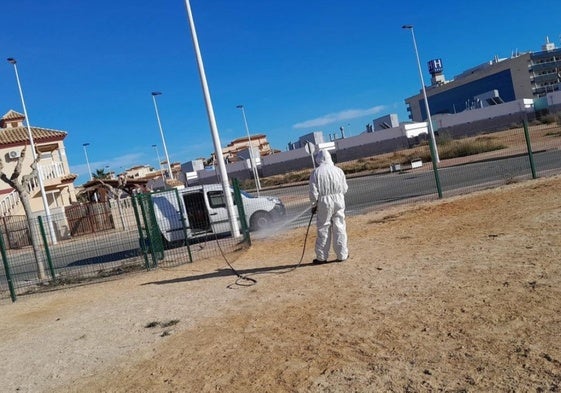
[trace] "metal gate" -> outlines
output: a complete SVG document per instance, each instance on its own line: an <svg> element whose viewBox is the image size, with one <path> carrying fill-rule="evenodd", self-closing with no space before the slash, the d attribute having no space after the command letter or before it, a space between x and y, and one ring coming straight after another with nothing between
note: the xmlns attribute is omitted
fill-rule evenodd
<svg viewBox="0 0 561 393"><path fill-rule="evenodd" d="M208 217L208 213L205 208L206 221L191 214L197 212L193 205L188 205L193 200L184 200L185 194L174 188L166 190L158 191L147 194L138 194L133 196L132 201L140 239L140 248L143 254L147 269L154 268L168 255L165 262L167 264L179 261L178 255L188 256L188 262L193 262L193 257L191 249L191 244L206 242L209 235L216 241L220 237L207 228L211 225ZM239 246L241 242L251 246L248 226L245 217L243 204L237 179L233 179L233 195L238 212L243 240L233 239L231 243ZM222 252L220 244L217 243L217 252ZM159 217L162 222L157 222Z"/></svg>
<svg viewBox="0 0 561 393"><path fill-rule="evenodd" d="M138 194L133 197L133 205L139 233L141 250L144 256L146 267L149 268L158 267L158 261L164 260L165 254L165 240L163 237L155 215L153 196L161 192L156 192L149 194ZM184 245L188 247L189 261L192 262L192 257L187 236L185 236L185 241ZM180 202L180 197L177 189L173 189L178 205ZM170 192L170 189L165 192Z"/></svg>
<svg viewBox="0 0 561 393"><path fill-rule="evenodd" d="M65 212L70 230L71 236L76 236L98 232L113 229L115 228L110 206L108 202L94 202L90 203L69 206L65 207Z"/></svg>

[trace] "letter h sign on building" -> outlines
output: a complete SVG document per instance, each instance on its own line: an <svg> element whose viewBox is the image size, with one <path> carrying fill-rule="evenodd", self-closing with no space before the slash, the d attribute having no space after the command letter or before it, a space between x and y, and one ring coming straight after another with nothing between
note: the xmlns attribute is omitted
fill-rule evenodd
<svg viewBox="0 0 561 393"><path fill-rule="evenodd" d="M440 73L443 71L443 67L441 59L434 59L429 61L428 62L428 69L430 74L433 75Z"/></svg>

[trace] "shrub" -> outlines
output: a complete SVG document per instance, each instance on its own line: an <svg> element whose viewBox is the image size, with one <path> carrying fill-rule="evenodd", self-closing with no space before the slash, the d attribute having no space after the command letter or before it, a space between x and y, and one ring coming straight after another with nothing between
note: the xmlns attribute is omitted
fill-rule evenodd
<svg viewBox="0 0 561 393"><path fill-rule="evenodd" d="M445 145L451 143L452 143L453 139L449 132L447 131L443 131L445 132L439 132L437 137L435 138L437 143L437 145Z"/></svg>
<svg viewBox="0 0 561 393"><path fill-rule="evenodd" d="M556 118L555 115L551 114L546 114L548 115L543 116L540 118L540 122L543 124L553 124L556 122Z"/></svg>
<svg viewBox="0 0 561 393"><path fill-rule="evenodd" d="M438 152L441 159L446 159L458 157L463 157L476 154L503 149L507 147L506 146L496 141L495 137L486 136L478 137L473 140L463 140L455 141Z"/></svg>

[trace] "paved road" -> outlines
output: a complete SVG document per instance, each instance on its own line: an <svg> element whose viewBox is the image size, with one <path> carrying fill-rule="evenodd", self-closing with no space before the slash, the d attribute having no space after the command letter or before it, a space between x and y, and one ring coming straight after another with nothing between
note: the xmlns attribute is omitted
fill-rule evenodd
<svg viewBox="0 0 561 393"><path fill-rule="evenodd" d="M49 250L54 269L65 267L68 274L72 274L72 270L83 270L87 266L91 266L92 274L97 271L96 265L102 263L107 264L105 268L110 267L109 263L117 266L121 265L123 260L129 258L135 258L139 256L139 247L138 234L136 230L110 233L102 233L98 236L92 235L74 239L70 241L62 241L54 245L50 245ZM10 266L10 271L14 280L19 281L35 281L37 268L31 247L26 247L25 249L7 253ZM0 269L0 285L3 289L5 282L5 271ZM43 254L45 272L49 275L46 254Z"/></svg>
<svg viewBox="0 0 561 393"><path fill-rule="evenodd" d="M347 211L349 215L362 213L366 209L378 207L391 203L402 202L413 198L432 199L438 199L438 194L435 176L430 163L426 163L421 170L413 170L358 177L348 179L349 191L346 197ZM442 168L438 170L443 197L453 195L466 190L472 191L476 189L504 184L516 180L532 178L529 156L517 156ZM301 214L309 208L307 184L297 186L267 191L266 193L278 197L287 202L287 221L290 227L308 225L309 215ZM561 150L551 150L534 154L534 161L537 175L553 172L558 173L561 167Z"/></svg>

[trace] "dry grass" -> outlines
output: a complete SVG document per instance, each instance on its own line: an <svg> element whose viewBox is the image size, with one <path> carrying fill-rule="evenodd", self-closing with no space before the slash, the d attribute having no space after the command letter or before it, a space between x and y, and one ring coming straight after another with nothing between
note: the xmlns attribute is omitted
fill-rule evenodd
<svg viewBox="0 0 561 393"><path fill-rule="evenodd" d="M444 136L437 137L437 141L440 160L446 160L461 157L471 156L496 151L504 151L505 156L510 151L515 151L526 146L523 129L518 127L504 131L455 140ZM385 172L389 170L390 165L395 164L407 165L414 159L420 158L424 162L431 162L430 150L427 143L415 147L359 159L337 164L348 174ZM561 144L561 140L557 139L561 136L561 126L556 124L547 124L529 127L532 140L538 148L544 144ZM308 181L312 169L305 169L259 179L262 187L268 187ZM242 189L250 189L254 188L253 180L248 180L241 183Z"/></svg>

